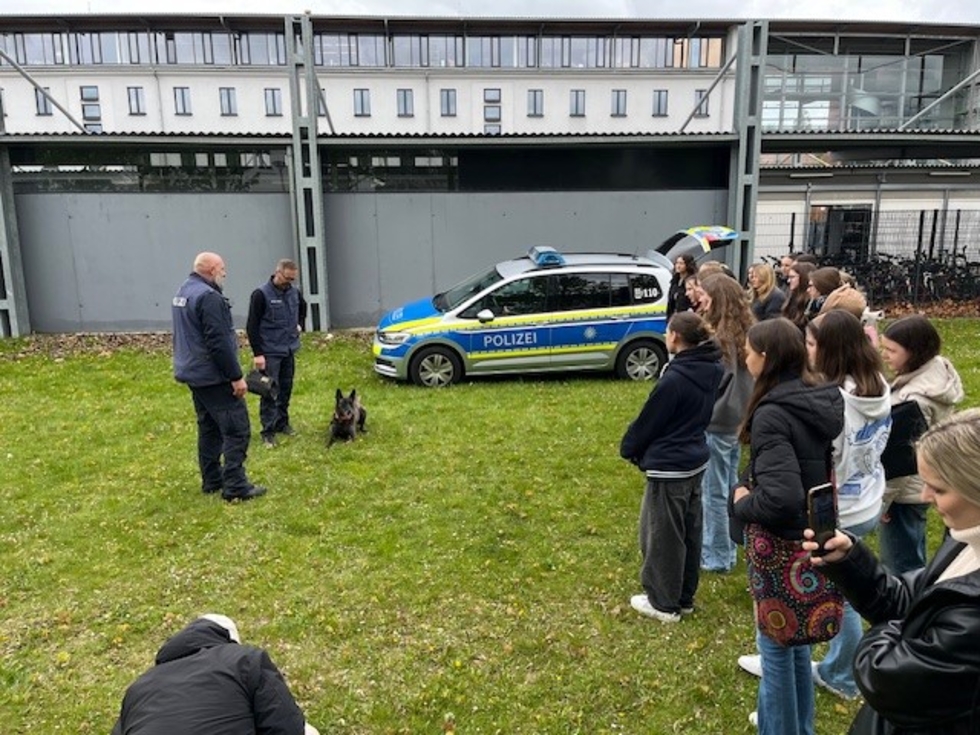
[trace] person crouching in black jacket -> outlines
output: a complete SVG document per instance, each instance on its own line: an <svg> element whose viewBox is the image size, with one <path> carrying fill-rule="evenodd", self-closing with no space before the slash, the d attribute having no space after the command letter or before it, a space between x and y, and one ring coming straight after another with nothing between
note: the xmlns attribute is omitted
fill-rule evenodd
<svg viewBox="0 0 980 735"><path fill-rule="evenodd" d="M279 671L263 649L241 645L237 627L229 617L217 614L207 614L195 620L163 644L156 656L155 665L128 688L123 700L120 716L112 731L112 735L317 735L318 731L307 723Z"/></svg>
<svg viewBox="0 0 980 735"><path fill-rule="evenodd" d="M923 482L922 501L933 504L950 533L927 567L896 576L890 575L863 543L839 530L824 545L824 553L812 560L842 591L854 607L871 625L860 641L854 663L855 681L866 702L849 729L852 735L974 735L980 731L980 408L957 413L927 431L917 442L917 468ZM813 554L819 550L811 529L806 529L804 547Z"/></svg>
<svg viewBox="0 0 980 735"><path fill-rule="evenodd" d="M652 391L639 415L629 426L621 442L620 454L645 472L647 480L639 521L639 542L643 561L640 578L645 592L631 597L631 606L642 614L664 622L678 622L682 614L693 612L694 598L698 585L702 536L701 480L709 457L704 433L710 421L723 372L720 350L702 319L692 312L681 312L671 318L666 331L666 345L674 356Z"/></svg>

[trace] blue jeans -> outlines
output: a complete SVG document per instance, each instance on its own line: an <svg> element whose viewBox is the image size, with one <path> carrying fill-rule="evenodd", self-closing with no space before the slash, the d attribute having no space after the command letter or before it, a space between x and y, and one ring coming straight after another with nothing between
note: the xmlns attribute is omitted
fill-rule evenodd
<svg viewBox="0 0 980 735"><path fill-rule="evenodd" d="M702 485L702 499L704 512L702 548L700 560L700 567L707 571L728 572L736 565L736 547L729 536L728 505L729 492L736 484L740 450L737 436L706 432L706 439L709 452L709 459Z"/></svg>
<svg viewBox="0 0 980 735"><path fill-rule="evenodd" d="M783 647L761 633L757 633L757 646L761 655L762 677L759 687L757 710L758 714L758 726L760 735L814 735L814 691L810 660L811 650L810 646Z"/></svg>
<svg viewBox="0 0 980 735"><path fill-rule="evenodd" d="M910 504L893 502L882 516L878 531L881 561L892 574L898 575L926 566L926 512L929 504L914 503Z"/></svg>
<svg viewBox="0 0 980 735"><path fill-rule="evenodd" d="M850 697L857 696L859 692L854 679L853 666L858 644L863 634L863 630L860 616L845 599L843 618L840 632L830 641L827 653L822 662L817 667L820 678L830 687ZM877 525L878 519L874 518L863 523L843 528L859 539L870 533Z"/></svg>

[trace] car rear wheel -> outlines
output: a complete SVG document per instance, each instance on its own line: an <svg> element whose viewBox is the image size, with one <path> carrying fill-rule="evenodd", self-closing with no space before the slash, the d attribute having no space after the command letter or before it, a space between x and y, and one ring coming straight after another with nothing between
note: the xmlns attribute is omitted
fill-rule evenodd
<svg viewBox="0 0 980 735"><path fill-rule="evenodd" d="M617 359L616 372L619 377L636 381L651 380L658 377L667 361L666 351L662 345L652 340L639 340L629 344L622 350Z"/></svg>
<svg viewBox="0 0 980 735"><path fill-rule="evenodd" d="M421 350L412 360L409 370L409 377L415 385L426 387L439 387L451 385L459 381L462 376L462 364L458 355L448 348L434 346Z"/></svg>

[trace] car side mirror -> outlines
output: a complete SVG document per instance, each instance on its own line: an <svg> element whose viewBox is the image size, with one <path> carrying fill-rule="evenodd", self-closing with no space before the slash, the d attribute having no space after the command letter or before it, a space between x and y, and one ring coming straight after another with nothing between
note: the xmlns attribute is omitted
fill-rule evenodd
<svg viewBox="0 0 980 735"><path fill-rule="evenodd" d="M493 321L495 317L494 313L489 309L483 309L476 314L477 318L479 322L483 323L487 323Z"/></svg>

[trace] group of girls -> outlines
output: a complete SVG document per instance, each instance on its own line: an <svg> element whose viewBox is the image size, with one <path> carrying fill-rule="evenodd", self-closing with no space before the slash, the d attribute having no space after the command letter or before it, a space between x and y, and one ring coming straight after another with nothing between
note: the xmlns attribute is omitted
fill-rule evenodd
<svg viewBox="0 0 980 735"><path fill-rule="evenodd" d="M775 280L768 265L753 266L751 279L752 307L736 281L724 274L687 278L687 300L703 315L704 332L682 312L674 315L668 328L669 345L677 356L694 348L705 361L721 365L720 393L709 383L696 398L693 386L678 380L656 386L647 402L668 405L668 386L677 394L657 432L660 451L668 446L682 397L697 403L697 422L684 421L689 440L696 424L703 424L685 468L668 468L703 480L703 529L692 511L700 502L696 492L687 493L675 546L684 549L682 571L674 598L656 598L647 582L664 573L663 559L646 559L652 540L642 536L659 522L641 517L641 549L644 553L644 595L634 596L633 605L640 612L671 623L692 610L696 578L692 549L701 535L700 567L712 571L729 571L735 564L735 549L728 538L728 512L740 523L757 523L780 536L804 542L807 488L835 479L839 495L839 526L848 534L838 547L863 548L857 541L880 524L883 563L894 573L925 565L925 508L936 501L919 475L886 481L880 460L888 436L892 404L910 399L919 403L929 427L948 417L963 394L957 371L940 353L939 334L924 316L909 316L890 325L881 338L881 353L874 347L853 307L861 302L842 296L828 312L828 297L841 294L841 276L836 270L798 262L789 268L789 291L778 317L771 306ZM832 640L823 662L811 663L809 646L784 647L758 633L760 687L754 721L762 733L812 735L814 714L813 681L848 699L864 693L874 682L854 681L853 664L863 638L860 617L848 604L840 634ZM643 412L624 437L622 455L642 465L644 453L636 441ZM740 482L736 477L740 442L749 445L749 465ZM660 491L650 483L650 470L643 511L649 514ZM709 355L701 338L712 333L718 354ZM895 376L891 384L884 378L882 357ZM725 506L729 488L734 488L730 511ZM891 732L872 728L854 732Z"/></svg>

